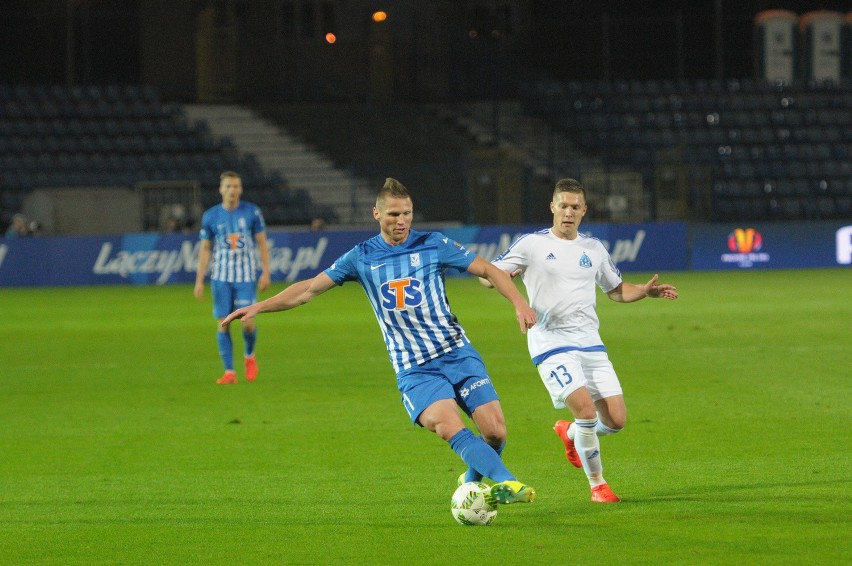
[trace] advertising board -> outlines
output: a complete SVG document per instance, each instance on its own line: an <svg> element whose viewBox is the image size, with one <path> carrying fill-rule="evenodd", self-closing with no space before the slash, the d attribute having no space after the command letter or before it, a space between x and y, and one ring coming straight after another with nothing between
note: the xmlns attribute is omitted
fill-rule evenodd
<svg viewBox="0 0 852 566"><path fill-rule="evenodd" d="M186 283L194 281L198 257L197 235L178 234L136 233L113 236L85 237L35 237L10 240L0 238L0 286L49 286L115 284L153 284ZM603 241L622 271L669 271L686 269L686 226L681 223L584 225L581 231ZM376 231L287 232L270 230L267 235L270 248L271 272L273 281L293 281L311 277L327 267L337 258L359 242L375 235ZM494 259L521 234L542 229L544 226L464 226L444 229L445 234L488 260Z"/></svg>

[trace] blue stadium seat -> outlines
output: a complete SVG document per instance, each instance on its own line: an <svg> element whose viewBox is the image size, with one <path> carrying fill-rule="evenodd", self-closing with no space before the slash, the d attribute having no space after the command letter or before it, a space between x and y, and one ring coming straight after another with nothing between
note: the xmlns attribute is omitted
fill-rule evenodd
<svg viewBox="0 0 852 566"><path fill-rule="evenodd" d="M821 196L816 198L817 217L824 219L832 219L836 214L835 201L833 197L827 196Z"/></svg>

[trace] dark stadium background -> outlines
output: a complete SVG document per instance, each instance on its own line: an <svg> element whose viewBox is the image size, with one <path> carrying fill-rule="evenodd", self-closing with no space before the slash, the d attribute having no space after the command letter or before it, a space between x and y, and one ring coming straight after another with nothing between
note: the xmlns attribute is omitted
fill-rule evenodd
<svg viewBox="0 0 852 566"><path fill-rule="evenodd" d="M426 220L485 223L545 221L548 190L559 176L584 176L592 167L576 159L560 161L559 135L574 141L606 172L634 171L640 174L645 197L638 220L834 219L848 217L851 191L843 170L829 175L776 171L766 153L786 151L783 139L756 148L718 144L703 148L731 161L691 167L696 161L661 146L617 148L574 115L546 113L542 100L548 84L584 90L589 85L601 85L619 97L644 89L677 88L726 92L726 103L753 87L758 68L754 15L766 9L785 9L799 15L816 10L849 11L848 1L800 1L665 0L656 2L553 0L434 1L314 0L0 0L0 83L15 97L14 88L60 87L69 89L133 84L153 88L162 104L224 103L243 104L280 123L331 157L338 166L374 183L391 174L420 189L418 205ZM514 101L555 128L547 154L534 164L515 159L501 148L506 135L497 126ZM5 225L31 189L44 181L6 175L1 180L0 223ZM275 224L308 224L313 216L334 215L312 203L308 193L271 211ZM803 166L816 151L837 165L848 158L850 124L837 124L836 143L795 152ZM765 110L767 127L771 111L793 100L802 113L800 98L780 88ZM458 133L466 112L482 123L484 134ZM498 186L506 206L475 205ZM591 210L591 219L618 220L598 205ZM261 170L250 185L262 192L269 183ZM850 92L847 83L831 86L834 99ZM208 201L214 180L204 176L201 192ZM848 98L815 103L842 108ZM815 87L804 82L790 86L808 93ZM387 20L373 22L372 13L387 11ZM568 94L562 105L587 103ZM739 167L737 151L746 153L748 163ZM660 205L669 195L673 204Z"/></svg>
<svg viewBox="0 0 852 566"><path fill-rule="evenodd" d="M0 17L4 30L0 44L0 75L5 83L154 83L168 99L194 100L195 95L191 73L198 13L211 6L236 25L240 63L239 98L284 101L325 100L365 100L367 87L360 81L340 82L340 76L363 74L364 59L348 55L374 42L369 15L378 9L390 12L385 26L394 28L394 100L423 100L423 92L413 87L425 80L416 67L421 58L442 59L440 66L462 70L497 67L502 95L509 95L516 82L534 72L565 80L715 78L741 78L755 75L753 16L765 9L786 9L800 14L815 10L849 11L850 4L843 0L745 0L663 0L648 2L629 0L407 1L177 0L1 0ZM283 59L305 69L313 63L311 48L326 47L323 37L331 30L341 38L334 47L342 56L322 60L329 68L309 74L287 73ZM471 81L460 80L430 98L447 99L494 94L475 72ZM334 82L335 89L305 89L298 86L311 80ZM272 88L280 81L291 84L289 88ZM277 64L285 76L275 77ZM471 40L471 29L479 35Z"/></svg>

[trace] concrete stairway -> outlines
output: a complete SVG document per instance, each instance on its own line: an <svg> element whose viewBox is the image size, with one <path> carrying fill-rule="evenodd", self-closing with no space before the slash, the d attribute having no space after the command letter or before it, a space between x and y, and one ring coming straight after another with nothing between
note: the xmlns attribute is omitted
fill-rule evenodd
<svg viewBox="0 0 852 566"><path fill-rule="evenodd" d="M499 101L497 108L493 101L470 102L454 106L442 105L433 108L440 118L453 121L481 145L488 146L498 145L512 150L535 175L543 178L554 179L560 176L579 176L581 171L594 170L601 168L599 159L585 155L565 136L551 128L545 121L525 113L520 101L514 100ZM497 128L493 125L496 117Z"/></svg>
<svg viewBox="0 0 852 566"><path fill-rule="evenodd" d="M248 108L238 105L204 105L191 104L182 106L189 122L205 121L213 137L229 137L240 154L253 154L263 169L272 172L278 172L287 182L289 189L305 191L315 203L331 207L338 218L337 224L357 226L372 225L374 221L371 213L375 200L375 188L335 166L327 157L319 153L278 126L258 115Z"/></svg>

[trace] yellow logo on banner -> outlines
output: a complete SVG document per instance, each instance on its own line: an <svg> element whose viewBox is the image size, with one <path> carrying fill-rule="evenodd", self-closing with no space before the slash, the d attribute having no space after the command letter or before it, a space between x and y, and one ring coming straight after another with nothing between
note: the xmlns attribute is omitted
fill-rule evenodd
<svg viewBox="0 0 852 566"><path fill-rule="evenodd" d="M728 247L732 252L743 253L750 253L761 249L762 245L762 237L760 233L753 228L737 228L728 235Z"/></svg>

